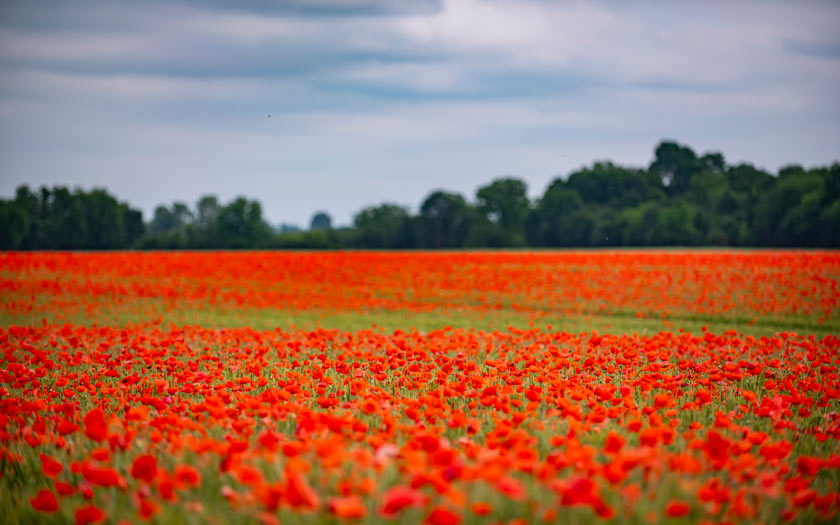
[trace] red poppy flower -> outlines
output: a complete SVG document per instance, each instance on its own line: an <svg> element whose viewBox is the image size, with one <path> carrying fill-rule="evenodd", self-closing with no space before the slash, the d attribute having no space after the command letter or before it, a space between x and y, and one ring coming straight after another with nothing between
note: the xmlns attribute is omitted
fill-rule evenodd
<svg viewBox="0 0 840 525"><path fill-rule="evenodd" d="M142 480L152 484L157 474L157 461L152 455L142 455L134 460L131 470L131 475L136 479Z"/></svg>
<svg viewBox="0 0 840 525"><path fill-rule="evenodd" d="M58 510L58 503L54 494L48 490L40 490L36 496L30 500L32 507L36 510L47 513L52 513Z"/></svg>
<svg viewBox="0 0 840 525"><path fill-rule="evenodd" d="M107 428L104 413L100 408L94 408L86 414L84 419L85 431L86 436L91 439L98 442L104 441L107 437Z"/></svg>
<svg viewBox="0 0 840 525"><path fill-rule="evenodd" d="M678 501L670 501L666 507L666 515L670 517L680 517L685 515L690 512L690 506L684 502Z"/></svg>
<svg viewBox="0 0 840 525"><path fill-rule="evenodd" d="M331 498L328 502L328 506L330 513L340 518L347 519L360 519L365 517L367 513L366 508L361 498L355 495L344 497L337 497Z"/></svg>
<svg viewBox="0 0 840 525"><path fill-rule="evenodd" d="M459 525L461 522L461 517L451 510L444 507L435 507L425 519L425 523L429 525Z"/></svg>
<svg viewBox="0 0 840 525"><path fill-rule="evenodd" d="M423 496L419 491L406 487L398 486L390 489L385 492L382 497L382 504L379 512L381 516L387 519L395 518L398 513L407 507L414 506L422 506L425 500Z"/></svg>
<svg viewBox="0 0 840 525"><path fill-rule="evenodd" d="M287 480L286 501L294 507L300 507L310 509L316 509L319 505L319 500L318 496L299 473L286 469Z"/></svg>
<svg viewBox="0 0 840 525"><path fill-rule="evenodd" d="M95 506L89 505L78 509L75 513L76 525L85 525L102 521L104 521L106 516L102 510Z"/></svg>
<svg viewBox="0 0 840 525"><path fill-rule="evenodd" d="M42 465L42 469L43 473L49 477L54 477L62 472L63 468L62 464L57 461L51 457L44 454L39 455Z"/></svg>

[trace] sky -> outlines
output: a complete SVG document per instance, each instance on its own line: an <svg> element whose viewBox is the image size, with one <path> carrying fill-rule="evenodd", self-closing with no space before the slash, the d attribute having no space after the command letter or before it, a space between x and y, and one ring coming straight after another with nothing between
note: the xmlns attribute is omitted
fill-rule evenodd
<svg viewBox="0 0 840 525"><path fill-rule="evenodd" d="M240 195L260 200L269 222L307 225L314 211L328 210L335 224L346 224L364 206L393 201L416 210L424 197L438 187L473 198L477 187L500 176L514 175L527 181L531 197L539 196L551 180L602 158L637 167L649 164L657 141L671 138L699 152L721 151L730 163L749 162L774 172L784 164L824 165L840 159L840 2L737 1L669 2L478 0L411 1L337 0L146 1L4 0L0 5L0 196L9 198L20 184L102 187L143 210L147 221L156 205L180 200L192 204L203 194L216 194L224 202Z"/></svg>

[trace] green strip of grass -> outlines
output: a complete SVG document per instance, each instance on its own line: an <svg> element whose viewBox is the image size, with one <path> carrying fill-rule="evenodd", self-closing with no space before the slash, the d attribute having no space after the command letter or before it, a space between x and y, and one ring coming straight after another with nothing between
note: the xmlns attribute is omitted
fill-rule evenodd
<svg viewBox="0 0 840 525"><path fill-rule="evenodd" d="M121 305L104 303L91 310L84 309L51 311L47 308L36 308L29 312L0 312L0 326L40 324L44 321L53 324L105 325L128 326L152 323L163 327L197 325L209 328L226 328L249 327L259 330L282 329L334 329L350 331L378 328L391 332L397 329L427 331L447 327L482 330L526 329L532 327L571 332L591 332L619 334L685 330L692 333L701 333L704 326L714 334L731 330L754 336L770 335L780 332L794 332L821 336L840 333L840 318L832 317L821 323L815 317L791 316L781 318L733 316L712 316L682 315L663 319L659 317L638 318L633 312L617 312L609 314L583 314L569 315L526 312L504 309L481 312L468 308L444 308L427 312L376 310L355 312L313 311L294 311L278 309L242 309L185 304L176 308L167 307L161 299L144 299Z"/></svg>

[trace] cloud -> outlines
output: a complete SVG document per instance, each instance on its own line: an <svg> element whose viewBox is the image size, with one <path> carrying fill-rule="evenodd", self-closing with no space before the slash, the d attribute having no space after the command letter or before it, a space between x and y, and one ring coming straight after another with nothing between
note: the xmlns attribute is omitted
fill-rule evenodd
<svg viewBox="0 0 840 525"><path fill-rule="evenodd" d="M789 39L782 42L785 49L793 53L815 58L832 60L833 61L840 59L840 41L820 40L822 41L806 41L793 39Z"/></svg>
<svg viewBox="0 0 840 525"><path fill-rule="evenodd" d="M160 201L193 200L205 192L229 198L241 193L260 197L271 220L305 223L315 209L327 208L342 223L363 205L390 199L414 206L435 186L472 194L476 186L504 173L524 176L536 195L555 176L605 156L624 163L647 164L656 140L672 136L701 150L722 150L731 160L750 160L770 169L794 161L810 164L831 162L840 152L840 107L834 94L840 84L840 69L834 67L840 42L834 27L840 6L830 3L751 2L686 4L488 0L451 0L440 2L272 2L253 0L235 4L216 2L52 2L7 5L0 22L0 193L10 195L18 183L102 185L149 211Z"/></svg>

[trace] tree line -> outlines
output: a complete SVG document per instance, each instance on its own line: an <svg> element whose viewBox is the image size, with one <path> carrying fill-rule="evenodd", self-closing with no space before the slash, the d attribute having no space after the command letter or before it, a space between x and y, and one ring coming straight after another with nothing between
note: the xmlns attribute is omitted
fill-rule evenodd
<svg viewBox="0 0 840 525"><path fill-rule="evenodd" d="M260 202L241 197L224 204L212 195L202 197L193 208L182 202L158 206L148 224L143 222L142 213L98 188L88 192L59 187L34 191L22 185L13 199L0 201L0 249L352 249L428 249L534 247L671 246L840 247L840 164L806 169L797 165L786 166L774 175L749 164L728 165L720 152L697 155L690 147L666 140L655 148L655 158L647 168L620 166L604 160L553 180L540 198L529 200L525 181L515 177L501 177L479 188L471 202L458 193L435 189L423 200L416 215L404 206L388 203L367 207L355 214L352 226L333 229L328 213L316 212L308 231L291 227L273 228L264 220Z"/></svg>

